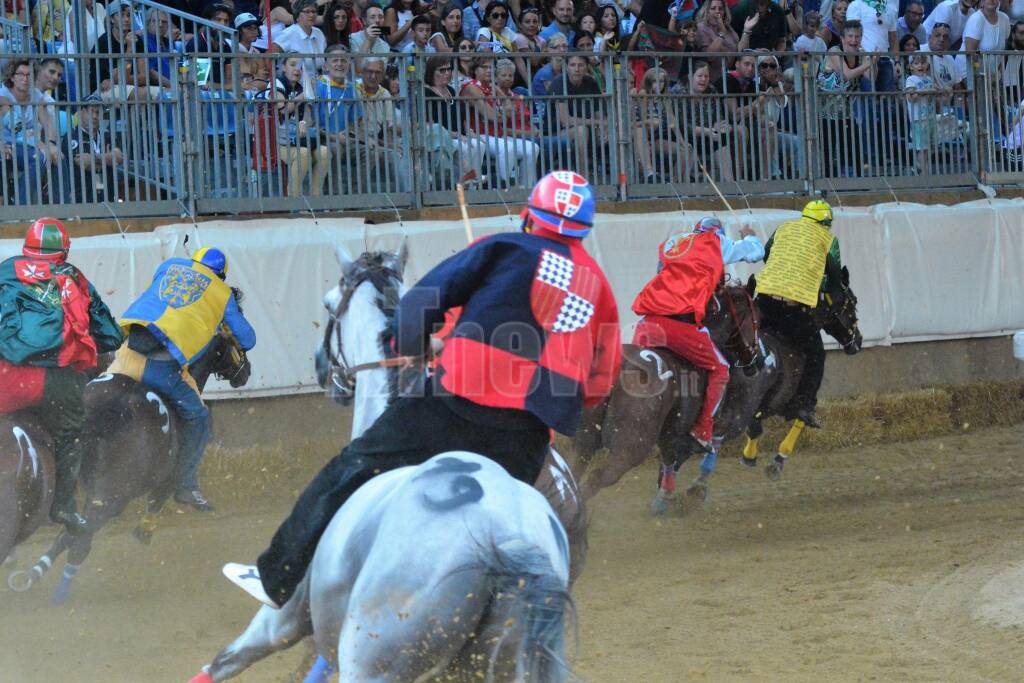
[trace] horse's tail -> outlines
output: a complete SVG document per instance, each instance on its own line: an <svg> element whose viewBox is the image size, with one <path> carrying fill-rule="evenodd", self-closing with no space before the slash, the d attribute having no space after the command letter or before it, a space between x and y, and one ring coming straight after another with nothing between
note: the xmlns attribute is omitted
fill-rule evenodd
<svg viewBox="0 0 1024 683"><path fill-rule="evenodd" d="M517 672L516 679L536 683L551 683L563 681L572 675L565 657L565 624L567 617L574 623L574 608L565 577L556 572L547 554L540 547L518 540L497 544L489 570L494 578L494 610L504 618L507 629L501 641L518 643L514 654ZM498 642L491 665L492 672L503 643Z"/></svg>

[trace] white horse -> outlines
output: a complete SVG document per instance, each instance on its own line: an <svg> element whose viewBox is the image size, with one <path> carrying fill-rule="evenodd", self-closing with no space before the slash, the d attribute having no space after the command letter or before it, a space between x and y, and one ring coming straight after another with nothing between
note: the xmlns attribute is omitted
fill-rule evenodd
<svg viewBox="0 0 1024 683"><path fill-rule="evenodd" d="M567 536L542 494L509 476L502 467L484 456L463 452L439 454L420 466L402 468L379 475L360 488L335 515L318 546L309 570L290 601L279 610L263 606L244 633L192 679L192 683L208 683L232 678L257 661L312 634L319 654L337 663L341 682L419 681L563 681L571 674L564 661L564 628L568 607L569 553Z"/></svg>
<svg viewBox="0 0 1024 683"><path fill-rule="evenodd" d="M392 399L402 392L421 391L425 378L422 365L404 366L395 359L390 349L389 326L399 300L406 290L403 280L407 253L404 241L398 252L365 252L355 261L340 245L335 251L342 273L339 283L325 294L323 302L329 316L323 339L316 352L317 379L332 399L344 405L354 400L352 439L357 438L377 420ZM571 552L570 582L574 582L582 572L587 550L587 520L584 502L570 467L552 446L535 487L545 496L569 535Z"/></svg>

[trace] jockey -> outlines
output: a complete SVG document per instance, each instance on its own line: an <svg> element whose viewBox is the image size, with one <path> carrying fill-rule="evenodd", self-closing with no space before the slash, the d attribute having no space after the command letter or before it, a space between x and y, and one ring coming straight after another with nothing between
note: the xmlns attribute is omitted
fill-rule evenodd
<svg viewBox="0 0 1024 683"><path fill-rule="evenodd" d="M709 373L702 410L689 435L703 451L712 451L713 419L729 381L729 365L715 345L708 331L702 324L708 302L723 278L724 265L740 261L757 262L764 257L764 247L749 227L740 229L741 240L734 241L726 235L721 221L713 217L704 217L697 222L692 232L675 234L659 247L659 272L637 296L631 309L642 317L636 328L633 343L645 347L664 347Z"/></svg>
<svg viewBox="0 0 1024 683"><path fill-rule="evenodd" d="M805 364L794 396L784 413L787 420L798 419L809 427L820 428L815 416L817 393L824 375L825 354L819 328L813 313L821 291L829 291L840 283L842 267L838 240L830 231L833 215L830 205L823 200L813 200L805 205L800 219L783 223L770 238L765 249L765 267L758 275L756 300L766 329L771 329L800 348L805 358Z"/></svg>
<svg viewBox="0 0 1024 683"><path fill-rule="evenodd" d="M540 473L549 447L549 427L569 436L575 433L583 407L596 405L609 393L618 374L620 358L619 319L613 293L601 269L581 245L591 228L595 202L590 184L575 172L555 171L541 179L531 193L523 217L523 232L486 236L436 266L402 297L393 323L398 354L421 357L429 347L432 332L442 325L446 311L461 306L462 312L444 348L427 397L398 397L363 435L346 446L310 483L258 562L258 568L231 563L223 569L227 577L266 605L284 605L302 580L323 532L345 500L374 475L404 466L421 464L439 453L462 450L482 454L502 465L510 475L532 486Z"/></svg>
<svg viewBox="0 0 1024 683"><path fill-rule="evenodd" d="M25 239L21 255L0 262L0 414L29 408L53 439L56 464L56 479L50 517L74 534L87 530L87 521L76 511L75 488L81 457L80 443L85 414L83 392L87 381L86 372L96 367L98 354L114 351L122 342L123 337L109 310L94 287L76 267L66 261L71 241L62 223L55 218L41 218L32 225Z"/></svg>
<svg viewBox="0 0 1024 683"><path fill-rule="evenodd" d="M128 340L118 351L110 372L128 376L152 389L172 405L181 421L183 431L178 454L178 479L174 500L202 511L212 511L213 507L201 492L198 483L198 470L209 436L208 410L201 399L199 389L187 369L205 352L223 324L228 328L240 347L247 351L256 344L255 332L238 307L233 291L225 282L229 266L224 253L218 249L205 247L198 250L191 259L171 258L158 267L149 288L127 309L119 322Z"/></svg>

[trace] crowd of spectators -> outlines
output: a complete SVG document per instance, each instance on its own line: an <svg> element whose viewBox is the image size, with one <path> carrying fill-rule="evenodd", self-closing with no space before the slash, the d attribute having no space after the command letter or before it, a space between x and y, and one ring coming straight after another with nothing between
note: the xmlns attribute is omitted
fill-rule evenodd
<svg viewBox="0 0 1024 683"><path fill-rule="evenodd" d="M968 113L964 98L972 52L980 54L978 87L991 92L989 117L1007 158L1018 158L1024 75L1024 3L1013 0L477 0L270 0L216 0L166 0L173 12L127 0L2 0L5 17L30 26L28 54L5 57L0 92L0 154L7 201L108 201L117 195L117 176L141 149L122 120L130 109L175 98L184 63L198 66L192 76L206 99L246 100L245 148L251 170L281 175L280 191L293 197L339 191L340 170L362 169L366 190L408 191L420 170L441 188L445 180L523 188L552 166L570 165L582 173L616 175L608 166L612 106L628 101L626 141L636 162L630 176L646 182L759 180L803 174L809 151L820 159L818 172L840 176L864 171L930 173L935 150L960 136ZM415 163L402 111L414 99L420 103L413 125L427 154ZM797 110L796 83L806 72L818 97L810 117ZM414 64L424 67L416 79L402 77ZM807 137L820 139L819 150L804 149ZM411 99L409 83L423 91Z"/></svg>

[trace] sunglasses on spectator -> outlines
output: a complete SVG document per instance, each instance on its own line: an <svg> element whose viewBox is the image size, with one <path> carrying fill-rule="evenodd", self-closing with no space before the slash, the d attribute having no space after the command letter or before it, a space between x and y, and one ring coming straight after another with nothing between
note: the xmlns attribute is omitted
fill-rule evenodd
<svg viewBox="0 0 1024 683"><path fill-rule="evenodd" d="M758 68L763 70L774 69L778 69L779 65L776 63L762 62Z"/></svg>
<svg viewBox="0 0 1024 683"><path fill-rule="evenodd" d="M951 31L951 27L948 23L936 22L937 23L933 24L933 29L936 28L944 28Z"/></svg>
<svg viewBox="0 0 1024 683"><path fill-rule="evenodd" d="M489 15L490 17L491 18L507 18L508 14L504 12L493 12Z"/></svg>

